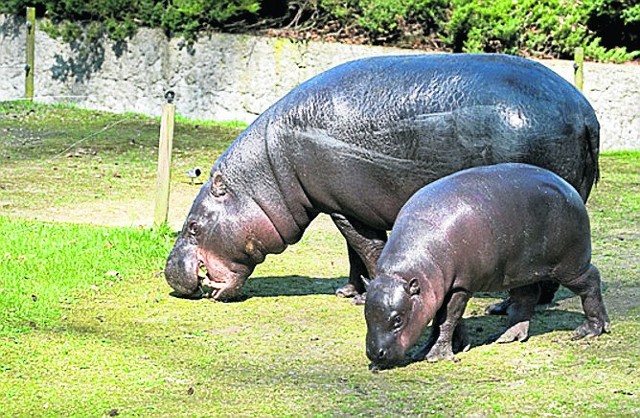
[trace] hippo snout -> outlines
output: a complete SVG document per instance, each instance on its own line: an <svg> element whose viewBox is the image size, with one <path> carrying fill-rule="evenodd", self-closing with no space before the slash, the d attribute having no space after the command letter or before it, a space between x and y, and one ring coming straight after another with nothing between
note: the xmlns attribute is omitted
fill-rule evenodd
<svg viewBox="0 0 640 418"><path fill-rule="evenodd" d="M176 246L169 256L165 266L164 272L167 282L175 291L184 296L193 296L199 293L199 279L197 273L197 268L198 262L193 249L186 249L182 247Z"/></svg>
<svg viewBox="0 0 640 418"><path fill-rule="evenodd" d="M370 366L371 370L380 370L389 369L406 364L411 361L403 355L397 356L390 352L382 348L377 348L372 350L367 349L367 356L371 362Z"/></svg>
<svg viewBox="0 0 640 418"><path fill-rule="evenodd" d="M368 358L375 364L383 364L387 362L387 351L382 348L367 348L366 353Z"/></svg>
<svg viewBox="0 0 640 418"><path fill-rule="evenodd" d="M199 281L196 275L190 277L186 272L183 266L179 265L183 263L181 263L171 259L167 261L164 272L168 284L178 293L185 296L192 296L199 292Z"/></svg>
<svg viewBox="0 0 640 418"><path fill-rule="evenodd" d="M392 344L382 342L373 342L369 341L366 346L366 355L372 363L372 367L375 369L386 369L401 365L405 363L407 359L403 351Z"/></svg>

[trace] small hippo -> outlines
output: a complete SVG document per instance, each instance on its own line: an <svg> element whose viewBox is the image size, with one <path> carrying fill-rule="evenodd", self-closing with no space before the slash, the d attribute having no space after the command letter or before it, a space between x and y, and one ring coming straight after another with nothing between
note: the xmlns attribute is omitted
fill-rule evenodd
<svg viewBox="0 0 640 418"><path fill-rule="evenodd" d="M599 270L591 263L590 223L584 203L573 187L554 173L538 167L516 162L466 169L425 186L413 195L402 208L377 265L377 275L368 285L368 294L365 304L365 315L367 326L366 349L373 368L385 368L403 364L407 350L415 344L433 318L433 330L428 342L413 359L435 361L443 359L455 360L454 351L468 347L465 333L460 320L468 300L474 292L500 291L508 289L512 303L508 310L508 327L498 338L498 342L524 341L528 336L529 322L534 312L539 290L537 283L543 280L555 280L581 297L587 320L575 330L575 337L597 336L609 330L609 321L601 294Z"/></svg>

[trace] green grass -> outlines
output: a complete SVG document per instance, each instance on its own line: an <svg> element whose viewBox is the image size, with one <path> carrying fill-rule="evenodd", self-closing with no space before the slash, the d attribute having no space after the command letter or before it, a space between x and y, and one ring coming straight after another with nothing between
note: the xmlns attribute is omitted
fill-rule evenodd
<svg viewBox="0 0 640 418"><path fill-rule="evenodd" d="M605 278L613 278L612 283L640 287L640 152L636 151L605 153L600 159L601 179L594 191L588 203L588 207L591 219L594 254L595 264L599 266Z"/></svg>
<svg viewBox="0 0 640 418"><path fill-rule="evenodd" d="M261 265L245 289L250 298L240 303L226 304L173 298L159 271L163 257L155 252L129 266L120 253L108 253L105 267L114 266L124 272L116 281L106 276L96 280L89 275L69 275L79 281L75 289L52 288L51 298L66 298L55 310L47 310L50 320L23 333L31 318L13 324L18 330L0 338L3 362L0 370L0 405L9 416L101 416L116 408L121 415L263 416L268 415L375 415L414 416L424 414L449 415L634 415L640 407L637 396L640 386L637 378L639 318L638 307L612 317L613 332L596 340L570 342L571 330L581 322L579 309L560 308L538 313L534 322L531 339L527 343L502 346L478 346L485 337L500 328L504 319L483 317L479 312L494 299L474 298L467 311L470 329L475 331L473 350L459 355L460 363L417 364L377 374L369 373L364 352L365 328L361 309L331 295L343 280L346 269L340 236L324 226L310 231L299 244ZM152 245L153 233L137 234L137 230L114 231L114 235L140 237L139 246ZM82 235L100 241L106 229L84 226ZM91 270L92 257L77 257L78 271ZM171 244L171 236L156 236L158 250ZM59 237L44 237L43 245L59 243ZM67 232L69 227L50 225L51 231ZM29 288L19 301L30 306ZM322 258L310 265L309 258Z"/></svg>
<svg viewBox="0 0 640 418"><path fill-rule="evenodd" d="M153 199L153 187L156 178L159 128L159 119L133 114L114 114L80 109L66 105L49 106L30 102L0 102L0 133L2 137L0 151L0 213L38 210L43 205L42 196L48 196L51 204L59 208L76 207L80 204L119 201L134 198ZM176 124L173 155L174 163L173 187L180 191L187 179L184 175L189 168L200 166L206 173L216 156L220 154L242 130L243 126L236 122L219 124L194 121L186 123L180 118ZM69 193L68 184L73 184L75 192Z"/></svg>
<svg viewBox="0 0 640 418"><path fill-rule="evenodd" d="M175 237L165 229L119 228L39 221L25 217L46 218L55 207L67 213L85 207L99 208L87 191L105 191L99 205L114 206L153 185L158 120L135 116L85 141L82 146L99 154L54 158L59 170L46 170L47 160L70 144L124 117L63 107L0 103L0 202L12 202L0 208L0 415L7 416L132 416L638 416L640 412L640 345L640 218L640 152L609 153L601 156L602 178L589 203L593 231L594 262L604 274L605 298L612 322L612 332L597 339L571 341L572 330L583 321L579 300L566 290L559 292L554 306L536 313L528 342L503 345L482 345L483 340L504 326L504 318L483 316L482 311L497 295L479 295L471 300L465 315L473 346L469 352L459 354L460 362L419 363L374 374L368 371L364 347L365 327L362 309L332 295L335 289L346 281L347 262L342 238L325 217L313 223L300 242L260 265L245 287L246 300L237 304L175 298L160 272ZM175 164L185 168L198 163L207 168L237 133L237 129L196 124L180 127ZM119 170L122 177L112 179L112 190L98 179L89 187L76 172L91 173L98 157ZM31 149L14 142L19 138L39 138L40 145ZM38 176L21 178L18 174L31 167L41 167ZM138 135L143 148L128 149L128 139ZM194 192L182 179L174 179L175 189ZM30 186L46 191L31 195L21 190Z"/></svg>
<svg viewBox="0 0 640 418"><path fill-rule="evenodd" d="M3 242L0 259L0 336L31 328L41 328L53 325L55 319L59 319L61 310L74 301L72 293L89 289L98 291L98 287L107 281L110 286L122 280L131 280L150 271L160 271L165 257L172 243L165 229L156 230L125 228L105 228L23 221L0 216L0 236Z"/></svg>

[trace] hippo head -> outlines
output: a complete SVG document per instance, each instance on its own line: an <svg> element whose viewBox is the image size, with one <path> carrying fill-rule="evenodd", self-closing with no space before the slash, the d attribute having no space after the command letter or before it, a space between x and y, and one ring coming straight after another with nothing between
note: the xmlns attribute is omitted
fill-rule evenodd
<svg viewBox="0 0 640 418"><path fill-rule="evenodd" d="M257 203L247 196L237 194L226 186L221 173L215 172L203 186L195 200L174 246L167 260L164 272L168 283L179 294L190 297L210 296L217 300L229 300L237 296L245 282L257 264L263 261L267 253L282 251L283 242L273 224Z"/></svg>
<svg viewBox="0 0 640 418"><path fill-rule="evenodd" d="M416 343L422 332L425 325L423 320L416 317L421 315L422 300L420 296L420 286L417 279L406 280L387 276L378 276L368 284L365 306L365 317L367 326L366 345L366 353L374 368L388 368L402 364L405 360L406 351Z"/></svg>

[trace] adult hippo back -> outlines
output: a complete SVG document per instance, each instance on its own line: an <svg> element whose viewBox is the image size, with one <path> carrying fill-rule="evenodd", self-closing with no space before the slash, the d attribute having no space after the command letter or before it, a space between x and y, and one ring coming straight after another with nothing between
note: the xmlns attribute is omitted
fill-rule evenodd
<svg viewBox="0 0 640 418"><path fill-rule="evenodd" d="M210 177L197 196L165 267L166 281L180 294L194 297L204 292L221 301L235 297L256 265L271 253L278 253L299 240L308 224L320 213L329 213L347 241L350 264L349 283L337 292L351 297L365 291L360 276L374 277L377 260L400 208L416 190L428 183L468 167L506 162L523 162L547 168L571 183L585 201L598 174L599 123L589 103L574 87L546 67L526 59L505 55L473 54L374 57L349 62L329 70L298 86L258 117L215 162Z"/></svg>

